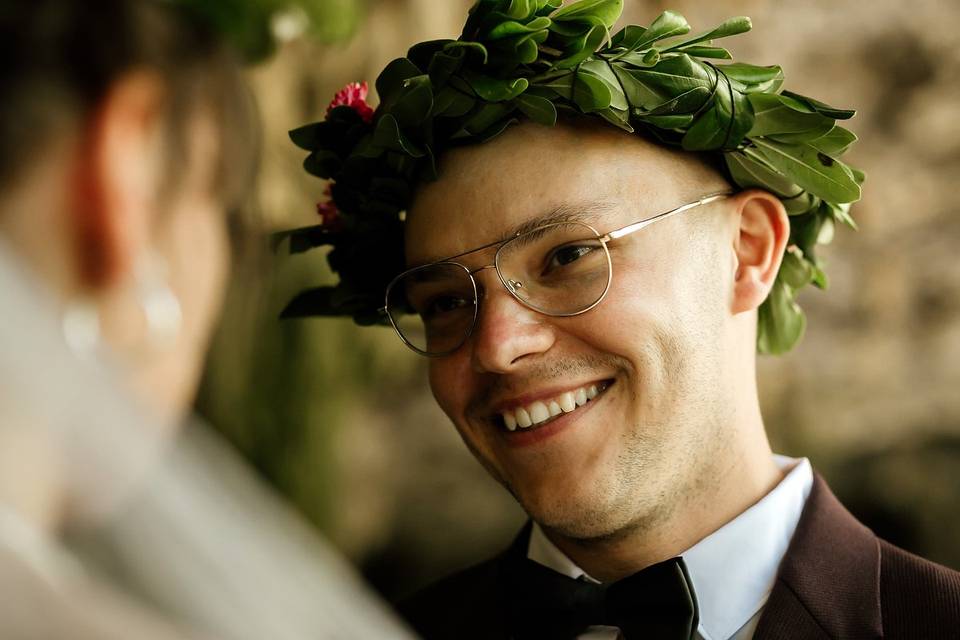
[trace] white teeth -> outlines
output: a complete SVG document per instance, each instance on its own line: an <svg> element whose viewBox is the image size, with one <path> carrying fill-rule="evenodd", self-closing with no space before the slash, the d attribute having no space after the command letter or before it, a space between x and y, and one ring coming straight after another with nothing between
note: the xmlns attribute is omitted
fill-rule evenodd
<svg viewBox="0 0 960 640"><path fill-rule="evenodd" d="M563 414L571 412L595 398L607 388L606 384L582 387L574 391L564 392L554 399L534 402L526 407L505 411L501 415L505 427L512 432L518 428L527 429L534 425L538 425Z"/></svg>
<svg viewBox="0 0 960 640"><path fill-rule="evenodd" d="M541 402L535 402L530 407L529 413L531 419L534 424L538 424L547 420L550 418L550 414L546 405Z"/></svg>
<svg viewBox="0 0 960 640"><path fill-rule="evenodd" d="M533 423L530 416L525 409L519 407L516 411L516 416L518 425L522 428L526 428L530 427Z"/></svg>
<svg viewBox="0 0 960 640"><path fill-rule="evenodd" d="M585 390L581 388L575 392L575 401L578 406L582 406L586 403L588 399Z"/></svg>

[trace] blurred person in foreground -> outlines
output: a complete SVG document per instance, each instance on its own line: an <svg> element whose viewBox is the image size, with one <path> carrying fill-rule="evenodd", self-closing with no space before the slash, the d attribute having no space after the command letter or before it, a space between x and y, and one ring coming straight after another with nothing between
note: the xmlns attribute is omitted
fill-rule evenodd
<svg viewBox="0 0 960 640"><path fill-rule="evenodd" d="M805 327L794 294L807 284L826 286L816 246L829 241L835 225L853 226L849 205L859 199L864 175L840 159L857 137L836 123L855 114L784 89L781 69L728 62L730 54L715 41L750 30L749 19L735 18L696 36L681 15L667 11L649 26L610 32L622 9L621 0L478 1L459 39L420 43L385 69L376 82L380 103L374 112L357 85L339 95L324 121L292 131L293 141L310 152L305 168L333 182L320 226L291 232L291 251L332 244L329 263L341 276L339 285L306 291L291 301L285 316L349 315L362 324L391 323L407 346L428 358L431 391L477 459L521 504L532 520L503 555L429 586L403 607L415 627L427 638L675 639L818 638L927 638L955 636L960 622L960 575L881 541L843 508L807 460L773 455L758 404L755 353L780 353L794 347Z"/></svg>
<svg viewBox="0 0 960 640"><path fill-rule="evenodd" d="M217 30L182 3L141 0L2 2L0 37L4 94L0 107L0 469L0 637L6 639L81 638L404 638L409 636L365 590L342 561L267 493L213 436L198 427L175 433L188 416L229 269L228 211L241 203L255 167L256 122L235 55Z"/></svg>

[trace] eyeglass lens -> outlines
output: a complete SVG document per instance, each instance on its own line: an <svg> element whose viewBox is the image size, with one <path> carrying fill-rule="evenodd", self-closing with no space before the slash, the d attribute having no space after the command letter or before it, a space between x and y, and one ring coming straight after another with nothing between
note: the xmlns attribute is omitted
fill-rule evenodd
<svg viewBox="0 0 960 640"><path fill-rule="evenodd" d="M517 237L502 245L496 255L495 264L505 287L521 302L534 310L553 316L572 315L588 309L602 298L610 282L610 258L605 246L590 227L579 223L560 223L543 227ZM476 318L477 290L469 271L457 263L441 262L407 272L391 285L387 298L387 310L397 330L408 344L418 351L428 355L439 355L455 350L470 336Z"/></svg>

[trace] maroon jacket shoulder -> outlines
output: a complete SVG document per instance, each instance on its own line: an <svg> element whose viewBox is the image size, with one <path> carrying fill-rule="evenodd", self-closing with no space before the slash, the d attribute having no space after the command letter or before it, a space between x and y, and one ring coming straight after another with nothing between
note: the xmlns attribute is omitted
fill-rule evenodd
<svg viewBox="0 0 960 640"><path fill-rule="evenodd" d="M756 640L885 639L960 638L960 573L915 556L878 538L843 507L820 476L816 475L811 493L754 636Z"/></svg>
<svg viewBox="0 0 960 640"><path fill-rule="evenodd" d="M960 573L916 556L881 539L881 602L884 631L887 638L909 638L926 637L935 638L960 637Z"/></svg>

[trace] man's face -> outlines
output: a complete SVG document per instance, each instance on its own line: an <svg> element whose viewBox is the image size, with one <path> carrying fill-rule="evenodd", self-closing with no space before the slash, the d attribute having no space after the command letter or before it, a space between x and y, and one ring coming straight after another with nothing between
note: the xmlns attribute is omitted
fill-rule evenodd
<svg viewBox="0 0 960 640"><path fill-rule="evenodd" d="M722 464L731 404L724 371L728 342L729 294L733 272L731 219L722 201L661 222L609 244L614 274L606 299L595 309L574 317L549 317L524 307L505 290L492 269L476 274L481 296L477 325L468 341L454 354L430 360L430 383L436 399L480 462L513 493L530 515L541 524L571 538L591 538L655 524L699 483L709 483L713 469ZM421 188L410 211L407 229L407 255L410 266L445 258L502 238L518 226L561 208L586 213L588 222L601 234L726 188L724 181L691 158L613 130L564 126L551 128L523 124L489 143L452 152L444 158L440 179ZM542 424L509 431L503 413L536 412L535 403L569 405L567 393L591 395L594 387L598 395ZM457 259L472 270L493 262L493 251L483 251Z"/></svg>

